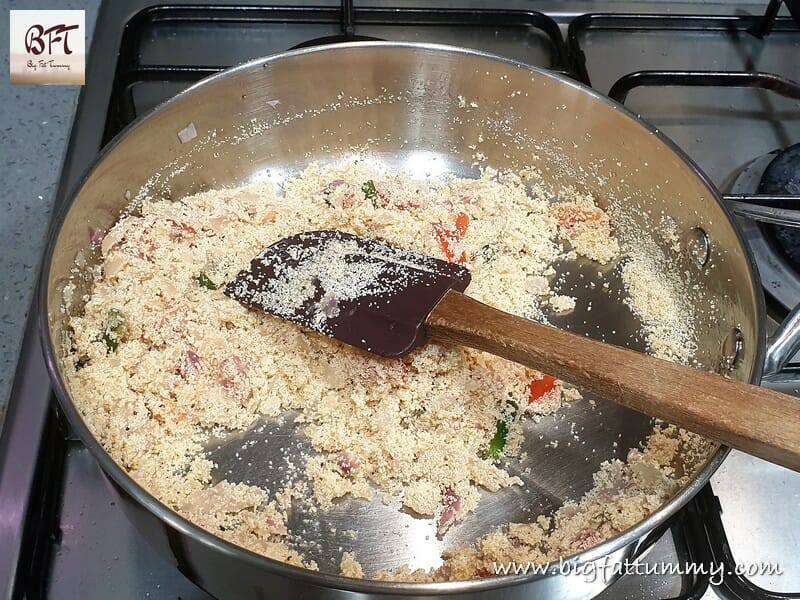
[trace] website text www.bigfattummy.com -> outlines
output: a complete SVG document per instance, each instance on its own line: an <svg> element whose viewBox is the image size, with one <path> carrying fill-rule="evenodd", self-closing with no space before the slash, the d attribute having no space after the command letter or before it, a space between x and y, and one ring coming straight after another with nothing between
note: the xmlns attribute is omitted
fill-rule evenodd
<svg viewBox="0 0 800 600"><path fill-rule="evenodd" d="M511 561L504 563L493 563L495 575L517 575L532 574L536 575L555 574L581 577L590 584L598 579L607 580L622 575L654 576L665 575L681 576L688 575L708 576L711 585L721 585L726 575L736 575L748 577L759 575L783 575L783 570L779 564L766 562L739 563L732 570L721 564L655 562L651 563L629 560L617 561L608 556L601 560L580 564L560 559L558 563L547 563L537 564L530 562L521 562Z"/></svg>

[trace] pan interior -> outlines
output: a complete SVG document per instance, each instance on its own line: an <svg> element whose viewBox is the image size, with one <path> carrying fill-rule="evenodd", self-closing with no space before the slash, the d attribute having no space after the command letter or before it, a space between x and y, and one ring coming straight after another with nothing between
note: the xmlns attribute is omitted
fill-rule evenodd
<svg viewBox="0 0 800 600"><path fill-rule="evenodd" d="M69 354L68 315L80 313L98 256L89 243L93 231L107 229L137 199L156 196L170 201L199 191L269 179L278 183L310 162L337 163L354 159L374 161L386 169L421 177L448 173L475 178L482 166L503 169L535 168L556 196L568 185L591 194L612 216L626 255L646 253L679 284L674 291L693 314L697 366L714 370L727 367L734 378L750 379L756 371L762 342L758 336L759 299L747 255L733 226L705 183L664 141L626 114L582 88L556 77L486 56L448 49L409 45L373 44L314 49L240 67L185 93L144 120L113 145L84 182L64 219L49 259L48 323L56 357ZM438 540L434 521L416 518L392 504L345 499L323 515L298 505L288 523L304 556L316 560L322 570L337 572L341 550L353 550L368 572L407 564L412 568L437 566L442 550L469 542L507 522L528 522L587 492L600 465L639 446L652 430L651 419L595 397L595 406L584 400L538 422L525 424L527 461L509 461L508 470L526 485L486 495L475 513ZM625 304L619 264L603 268L600 286L597 265L581 259L556 265L560 293L579 297L577 310L551 321L558 326L630 348L645 350L642 323ZM274 488L286 474L272 465L308 450L307 442L289 414L208 446L218 477ZM740 331L744 345L733 363L724 350L734 328ZM655 235L667 218L673 235Z"/></svg>
<svg viewBox="0 0 800 600"><path fill-rule="evenodd" d="M316 561L322 571L337 572L342 551L352 552L369 572L393 569L407 564L411 569L439 567L442 552L468 544L510 522L531 522L558 509L566 501L580 499L593 485L592 477L606 460L624 460L629 449L639 447L653 430L651 418L583 391L584 399L538 421L524 420L525 439L521 451L529 456L526 460L510 459L503 464L510 474L521 478L524 484L484 494L476 512L452 528L444 538L437 537L436 519L421 517L402 507L400 497L385 505L379 489L370 501L345 497L320 517L316 506L305 503L294 504L287 525L295 534L291 543L298 552ZM641 351L646 351L643 324L624 301L626 295L619 260L605 266L580 257L555 264L557 292L580 298L575 310L563 315L548 315L554 325ZM292 470L280 466L297 457L317 454L293 419L298 415L289 411L277 420L262 420L246 431L209 443L209 456L216 464L215 479L258 485L277 491L296 480ZM424 159L402 156L349 155L341 161L370 160L379 171L425 177L442 173L467 178L479 176L479 168L464 163L457 155L423 153ZM420 172L408 166L419 164L436 164L432 170Z"/></svg>

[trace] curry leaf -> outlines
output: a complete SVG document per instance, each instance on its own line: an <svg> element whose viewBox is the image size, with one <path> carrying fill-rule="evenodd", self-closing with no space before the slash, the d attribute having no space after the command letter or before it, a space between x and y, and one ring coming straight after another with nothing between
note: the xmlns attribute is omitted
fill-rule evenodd
<svg viewBox="0 0 800 600"><path fill-rule="evenodd" d="M381 199L377 191L373 180L368 180L362 184L361 189L364 194L364 199L372 201L373 208L377 209L382 206Z"/></svg>
<svg viewBox="0 0 800 600"><path fill-rule="evenodd" d="M200 286L206 288L210 290L215 290L219 288L208 276L205 272L201 272L197 278L197 280Z"/></svg>

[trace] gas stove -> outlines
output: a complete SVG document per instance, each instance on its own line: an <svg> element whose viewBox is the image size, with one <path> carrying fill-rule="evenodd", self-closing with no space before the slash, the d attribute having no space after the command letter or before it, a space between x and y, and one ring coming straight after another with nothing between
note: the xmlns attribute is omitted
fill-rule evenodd
<svg viewBox="0 0 800 600"><path fill-rule="evenodd" d="M217 1L211 4L178 0L165 4L138 0L106 3L101 7L54 209L62 210L71 190L103 146L126 125L202 77L249 59L312 43L362 38L438 42L480 49L562 73L615 98L663 131L694 159L732 203L758 194L777 211L794 208L800 193L800 152L781 150L800 142L800 87L791 83L800 79L800 8L797 1L764 5L657 2L506 2L502 9L481 1L427 3L415 7L404 1L315 5ZM196 600L210 597L154 553L122 513L90 453L71 435L57 411L42 357L32 310L0 443L0 590L10 598L178 598ZM601 598L800 598L800 516L800 475L733 451L710 483L685 509L641 545L639 573L651 565L695 563L707 567L694 574L625 574ZM738 217L757 258L772 317L780 321L800 299L800 245L796 232ZM800 371L790 370L773 385L800 396ZM780 565L783 575L753 572L765 562Z"/></svg>

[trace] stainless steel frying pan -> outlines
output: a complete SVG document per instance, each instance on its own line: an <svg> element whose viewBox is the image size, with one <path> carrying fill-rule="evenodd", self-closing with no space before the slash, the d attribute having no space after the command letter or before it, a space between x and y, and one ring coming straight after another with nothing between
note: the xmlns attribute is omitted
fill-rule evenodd
<svg viewBox="0 0 800 600"><path fill-rule="evenodd" d="M202 190L291 175L310 162L343 161L357 149L393 169L422 176L447 172L476 177L476 151L494 168L538 167L552 189L568 184L590 192L613 213L619 237L631 252L648 245L662 254L661 268L683 281L688 302L694 307L698 365L758 383L765 360L764 302L752 258L711 184L667 139L611 101L568 79L487 54L442 46L387 43L356 43L290 52L242 65L198 83L129 128L105 149L55 224L42 275L42 325L48 364L63 412L124 500L123 505L155 547L198 584L220 598L244 599L306 594L333 599L354 592L377 595L530 597L533 593L563 598L591 597L608 584L613 575L594 579L534 574L441 584L394 583L352 580L334 576L342 548L354 550L368 571L399 565L432 566L444 548L470 541L507 521L526 521L588 491L601 461L623 456L651 432L650 419L599 399L599 413L580 403L566 409L568 418L582 428L585 445L567 445L569 434L550 420L528 425L527 436L538 441L530 474L518 469L528 491L508 490L486 497L475 514L439 541L429 525L379 503L342 502L306 533L318 541L319 574L292 567L242 550L187 522L140 488L103 450L81 419L62 371L62 358L69 352L66 318L81 311L82 297L91 287L91 266L99 259L90 248L91 232L108 228L131 202L144 196L176 198ZM596 272L596 266L577 262L560 266L566 277L562 290L580 297L579 307L591 301L592 311L578 310L556 323L640 350L640 324L614 292L622 290L616 270L606 272L612 293L587 285L580 275ZM702 465L693 480L650 517L620 535L572 558L574 563L619 561L643 549L646 534L664 523L701 488L725 457L721 448ZM281 473L268 467L271 449L288 439L303 441L302 434L290 425L271 424L261 433L243 433L242 438L267 437L278 444L255 444L245 462L233 458L241 443L212 450L221 471L270 485L281 479ZM788 324L769 358L770 371L778 371L795 341L793 320ZM650 234L665 215L674 220L680 240L676 249ZM538 437L565 442L542 452ZM332 531L359 530L356 542ZM299 509L290 517L290 529L305 517ZM77 283L77 291L65 300L64 288ZM246 461L256 466L244 473ZM400 532L387 539L386 530Z"/></svg>

